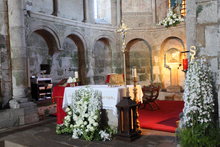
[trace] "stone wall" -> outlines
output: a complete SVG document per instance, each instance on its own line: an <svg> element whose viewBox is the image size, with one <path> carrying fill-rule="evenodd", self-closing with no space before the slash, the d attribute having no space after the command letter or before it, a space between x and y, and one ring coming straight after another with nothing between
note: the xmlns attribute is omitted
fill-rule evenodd
<svg viewBox="0 0 220 147"><path fill-rule="evenodd" d="M6 4L6 0L0 0L0 85L0 103L2 103L2 107L6 107L6 105L11 98L12 96L11 73L11 68L10 63L11 65L10 56L10 45L8 37L8 27L7 25L8 21L8 17Z"/></svg>
<svg viewBox="0 0 220 147"><path fill-rule="evenodd" d="M105 80L105 76L110 72L121 73L123 72L123 62L122 53L120 49L121 43L119 36L115 31L117 27L113 21L112 25L100 24L94 24L93 6L90 0L86 6L86 10L91 11L91 14L86 15L86 23L65 18L60 15L56 16L51 15L40 12L30 11L30 15L27 15L26 20L27 27L26 32L28 40L32 37L33 32L38 32L39 30L43 30L47 32L46 34L41 33L41 38L50 37L53 43L52 49L48 43L46 47L44 44L46 50L53 50L53 46L57 51L50 55L44 54L52 64L53 71L52 75L55 83L59 81L62 78L73 75L71 70L78 70L83 68L81 79L84 79L84 83L97 84L103 84ZM162 13L160 16L156 10L162 6L156 1L140 1L133 3L131 0L132 5L125 4L123 1L122 17L124 21L128 23L130 30L127 34L126 38L127 46L127 50L131 51L128 63L128 74L130 74L131 67L138 63L139 84L143 85L147 85L151 82L161 83L165 89L170 83L169 78L162 76L161 72L164 68L164 55L162 45L165 40L171 37L178 38L184 44L180 49L181 51L185 49L185 34L184 23L174 28L170 28L168 29L157 25L157 22L162 19ZM78 67L76 59L71 60L72 67L61 67L61 60L57 57L66 56L63 42L70 35L74 35L77 39L72 39L73 42L70 48L75 49L74 55L70 56L72 57L80 59ZM115 8L112 12L112 20L114 20L121 21L117 18L120 16L118 11L119 7L118 2L112 2L112 9ZM184 74L180 69L179 83L181 87L184 79ZM78 41L82 42L80 47L84 50L83 55L78 52L82 50L78 46L79 45ZM167 6L163 8L163 16L166 16ZM63 8L59 5L59 13L62 13ZM143 41L143 45L139 45L138 40ZM98 41L103 39L105 40L103 43ZM170 71L166 71L167 77ZM36 73L30 72L30 75ZM83 58L79 58L79 56L83 56ZM167 83L164 79L168 79ZM177 49L180 46L176 45ZM139 7L142 9L137 9ZM79 15L81 16L81 11Z"/></svg>
<svg viewBox="0 0 220 147"><path fill-rule="evenodd" d="M106 24L96 23L94 19L94 8L93 1L89 0L80 1L74 0L75 1L66 0L61 2L61 0L42 0L38 1L30 0L16 0L16 5L14 0L0 0L0 15L9 16L9 24L6 17L0 17L1 21L0 26L2 43L0 43L1 51L1 73L2 79L1 84L7 86L4 91L2 86L2 94L8 94L8 99L3 99L5 104L10 97L12 92L13 98L21 102L26 101L29 85L30 87L30 76L35 75L40 76L40 64L51 64L51 75L55 84L63 78L74 76L73 71L79 71L80 81L84 84L103 84L105 80L105 76L110 73L123 73L123 58L121 48L121 41L120 36L116 32L121 20L120 5L120 1L115 0L111 0L111 24ZM127 70L129 75L132 65L138 66L139 84L148 85L151 81L159 83L164 83L161 72L164 67L163 60L164 62L163 42L171 37L177 38L182 41L184 47L185 45L185 24L183 23L176 27L166 28L157 25L158 21L162 19L166 14L167 6L162 7L166 0L159 1L155 0L144 0L132 1L128 0L126 4L123 0L122 15L123 19L130 29L126 35L126 48L128 52L127 57L128 61ZM7 27L9 27L10 38L10 42L7 41ZM5 5L5 1L9 3L8 7ZM9 49L9 42L11 51L9 53ZM165 83L162 87L166 88ZM9 66L12 61L12 67ZM7 12L6 8L10 9Z"/></svg>
<svg viewBox="0 0 220 147"><path fill-rule="evenodd" d="M94 53L95 61L94 74L94 78L95 84L105 84L106 76L108 73L112 73L112 57L111 48L110 48L108 40L102 38L96 42L94 46Z"/></svg>
<svg viewBox="0 0 220 147"><path fill-rule="evenodd" d="M94 7L92 1L74 2L74 6L78 8L84 8L84 10L72 9L67 12L66 7L73 4L73 2L68 1L61 4L59 0L56 7L54 1L42 0L37 3L34 1L23 0L24 9L23 18L25 18L25 44L27 44L26 49L24 52L27 56L25 60L27 69L27 77L23 77L28 80L31 75L40 75L40 64L50 64L52 73L51 73L54 83L58 82L61 78L65 78L69 76L73 76L73 71L79 70L82 83L101 84L105 80L105 76L110 72L121 73L123 72L123 62L121 48L120 50L121 43L119 35L115 31L120 21L120 6L118 1L112 1L112 25L100 24L94 24L94 11L92 10ZM157 25L157 22L163 18L161 17L166 15L167 6L161 8L161 3L165 4L165 0L159 2L155 0L151 1L141 0L136 2L132 1L128 1L128 3L123 2L122 13L122 17L130 28L130 29L126 37L127 49L132 52L129 52L128 73L130 73L130 68L135 65L138 66L139 84L146 85L151 81L159 83L165 83L160 71L164 69L163 61L164 59L162 50L162 45L165 40L170 37L175 37L181 40L185 45L185 34L184 23L174 28L166 28ZM96 44L104 38L104 46ZM97 70L102 62L103 64L102 68L98 73ZM54 16L55 7L57 10L57 16ZM105 50L108 50L103 55L101 51ZM157 11L160 8L164 13ZM166 88L169 82L163 86Z"/></svg>
<svg viewBox="0 0 220 147"><path fill-rule="evenodd" d="M186 1L187 8L186 27L187 33L186 31L187 37L187 48L188 48L193 45L198 47L200 51L199 50L199 55L204 55L208 56L211 67L213 73L216 91L216 96L218 103L218 108L220 108L220 88L219 90L220 82L220 61L220 54L219 50L220 46L220 41L219 37L220 33L219 31L220 25L219 19L220 21L220 14L218 10L220 9L220 4L218 0L189 0L191 1ZM220 113L220 109L218 109L219 111L219 115Z"/></svg>

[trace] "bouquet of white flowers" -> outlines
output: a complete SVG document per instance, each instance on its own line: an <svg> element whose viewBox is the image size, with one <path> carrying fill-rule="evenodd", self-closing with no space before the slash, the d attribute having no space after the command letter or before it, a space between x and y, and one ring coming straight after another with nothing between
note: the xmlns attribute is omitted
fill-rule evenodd
<svg viewBox="0 0 220 147"><path fill-rule="evenodd" d="M215 107L215 102L213 92L213 85L211 76L211 72L207 63L206 59L196 59L189 64L189 68L186 75L185 86L183 98L185 103L183 111L183 116L180 122L179 134L180 142L181 146L200 146L202 147L207 146L214 147L220 145L219 138L220 140L220 131L216 124L216 120L214 119L215 111L214 113Z"/></svg>
<svg viewBox="0 0 220 147"><path fill-rule="evenodd" d="M185 89L183 97L185 104L183 112L184 112L183 118L184 118L182 123L187 127L191 127L197 124L198 123L202 124L204 123L208 123L213 121L214 104L213 87L211 81L211 72L207 64L205 59L199 59L190 63L189 69L187 73L185 84Z"/></svg>
<svg viewBox="0 0 220 147"><path fill-rule="evenodd" d="M78 90L73 94L72 102L72 106L68 107L66 110L67 115L64 119L64 121L63 125L58 125L57 129L57 133L59 134L64 133L72 133L72 138L77 139L79 138L91 141L92 140L101 140L105 141L107 140L111 140L113 132L114 131L107 126L100 126L99 121L100 123L100 117L102 105L101 100L101 93L90 88L82 88ZM64 130L66 131L61 131Z"/></svg>
<svg viewBox="0 0 220 147"><path fill-rule="evenodd" d="M71 83L76 82L76 78L69 77L67 80L67 83Z"/></svg>
<svg viewBox="0 0 220 147"><path fill-rule="evenodd" d="M174 13L174 11L170 8L168 11L167 15L164 19L159 22L159 25L162 25L166 27L175 26L181 22L185 21L184 20L184 18L179 14Z"/></svg>

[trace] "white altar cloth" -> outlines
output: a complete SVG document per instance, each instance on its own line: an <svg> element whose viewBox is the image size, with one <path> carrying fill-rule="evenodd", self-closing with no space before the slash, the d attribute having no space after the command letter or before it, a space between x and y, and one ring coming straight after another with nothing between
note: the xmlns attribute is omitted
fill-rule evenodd
<svg viewBox="0 0 220 147"><path fill-rule="evenodd" d="M103 109L107 109L112 110L114 115L117 115L117 110L116 106L117 104L124 95L125 97L125 87L123 86L114 87L110 87L106 85L88 85L86 86L66 87L64 92L63 103L62 107L64 109L68 106L72 104L72 97L76 90L80 90L78 89L83 88L89 87L95 90L96 90L100 91L102 95L102 99ZM138 100L142 102L143 93L140 85L137 85L137 96ZM133 85L127 85L127 86L129 90L129 94L131 97L132 100L134 96L133 91Z"/></svg>

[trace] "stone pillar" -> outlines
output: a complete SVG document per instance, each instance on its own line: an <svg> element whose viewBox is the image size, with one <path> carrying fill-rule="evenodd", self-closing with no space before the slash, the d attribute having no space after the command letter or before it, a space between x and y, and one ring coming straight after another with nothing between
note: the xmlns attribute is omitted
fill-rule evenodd
<svg viewBox="0 0 220 147"><path fill-rule="evenodd" d="M117 15L118 13L117 18L117 25L120 25L121 23L122 18L123 20L122 13L122 0L117 0Z"/></svg>
<svg viewBox="0 0 220 147"><path fill-rule="evenodd" d="M58 0L53 0L53 11L52 15L57 16L58 16Z"/></svg>
<svg viewBox="0 0 220 147"><path fill-rule="evenodd" d="M86 7L87 7L86 11L87 9L86 14L87 18L86 22L91 23L95 23L94 14L94 1L92 0L85 0L86 2Z"/></svg>
<svg viewBox="0 0 220 147"><path fill-rule="evenodd" d="M24 7L23 0L8 0L8 11L9 29L10 43L11 51L12 71L12 84L13 89L12 91L13 95L13 99L14 99L19 102L26 102L27 100L26 96L28 83L27 75L26 60L26 52L25 35L24 14Z"/></svg>
<svg viewBox="0 0 220 147"><path fill-rule="evenodd" d="M117 2L118 4L117 0L111 0L111 23L114 27L115 26L119 23L117 22L118 20L117 16L118 18L118 13L117 9L118 11Z"/></svg>
<svg viewBox="0 0 220 147"><path fill-rule="evenodd" d="M1 54L0 61L1 67L0 69L1 73L0 77L1 85L1 91L2 103L3 107L6 105L12 96L11 73L11 69L10 64L11 66L10 55L9 41L8 30L8 17L7 9L6 0L0 0L0 50Z"/></svg>
<svg viewBox="0 0 220 147"><path fill-rule="evenodd" d="M95 62L93 52L94 44L90 43L92 42L91 39L88 39L88 43L87 47L91 47L89 48L87 48L87 60L88 58L87 62L88 68L87 72L88 71L86 76L88 80L88 83L91 84L95 84L94 79L94 72ZM89 34L86 35L90 36Z"/></svg>
<svg viewBox="0 0 220 147"><path fill-rule="evenodd" d="M196 44L196 9L197 9L195 0L187 0L186 3L186 7L187 5L186 10L187 8L186 13L187 11L186 20L186 31L187 29L186 33L187 39L186 37L187 46L187 50L189 50L190 46L195 46Z"/></svg>
<svg viewBox="0 0 220 147"><path fill-rule="evenodd" d="M153 23L156 24L157 23L156 20L157 20L156 17L156 0L152 0L152 9Z"/></svg>
<svg viewBox="0 0 220 147"><path fill-rule="evenodd" d="M8 0L8 20L9 36L10 46L11 56L12 86L12 100L9 102L10 108L15 109L21 109L24 113L24 114L21 119L22 119L20 124L24 124L36 122L40 119L38 117L36 104L32 102L28 102L28 100L27 96L28 92L27 90L28 88L27 61L25 35L25 25L24 20L25 22L24 7L24 0Z"/></svg>
<svg viewBox="0 0 220 147"><path fill-rule="evenodd" d="M87 18L88 14L87 11L88 13L88 0L83 0L83 22L87 22Z"/></svg>

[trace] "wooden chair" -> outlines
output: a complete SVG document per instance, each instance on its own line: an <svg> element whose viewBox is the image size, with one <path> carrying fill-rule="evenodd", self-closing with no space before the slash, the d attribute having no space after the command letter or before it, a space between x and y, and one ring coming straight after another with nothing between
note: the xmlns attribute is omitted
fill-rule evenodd
<svg viewBox="0 0 220 147"><path fill-rule="evenodd" d="M144 104L143 108L145 108L147 103L148 104L149 104L152 111L157 110L159 109L159 105L156 102L157 99L159 94L160 88L160 86L156 86L152 84L148 86L144 86L142 87L143 97L143 104Z"/></svg>

